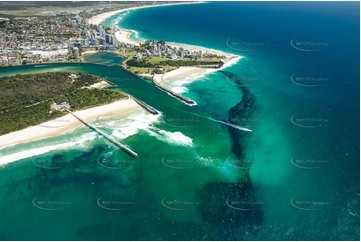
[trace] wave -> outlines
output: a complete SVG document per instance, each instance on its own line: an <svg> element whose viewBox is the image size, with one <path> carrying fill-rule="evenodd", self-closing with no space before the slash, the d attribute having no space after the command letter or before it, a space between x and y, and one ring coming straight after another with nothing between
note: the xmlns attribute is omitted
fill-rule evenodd
<svg viewBox="0 0 361 242"><path fill-rule="evenodd" d="M110 24L112 28L116 29L120 29L120 24L123 19L129 12L130 11L125 11L127 12L121 12L123 13L119 14L117 18L111 21L111 24Z"/></svg>
<svg viewBox="0 0 361 242"><path fill-rule="evenodd" d="M155 115L146 113L142 111L142 113L138 113L131 115L125 120L116 120L106 121L97 126L97 127L102 128L102 127L107 128L105 127L112 129L113 131L111 135L117 138L122 139L132 136L136 134L141 130L146 130L151 128L151 124L157 120L160 116L161 115Z"/></svg>
<svg viewBox="0 0 361 242"><path fill-rule="evenodd" d="M154 127L152 124L156 122L161 115L154 115L146 113L142 111L142 113L138 113L131 115L125 120L114 120L104 121L97 124L97 127L101 129L104 128L108 128L113 130L111 135L119 139L124 139L128 137L132 136L142 131L146 132L147 134L156 138L161 141L165 142L172 145L191 146L193 140L189 137L180 132L171 132Z"/></svg>
<svg viewBox="0 0 361 242"><path fill-rule="evenodd" d="M180 132L172 132L164 130L155 129L153 130L147 130L147 132L149 135L154 137L161 141L165 142L172 145L183 146L192 146L193 140L189 137Z"/></svg>
<svg viewBox="0 0 361 242"><path fill-rule="evenodd" d="M185 86L195 81L203 79L207 77L211 74L221 71L234 65L244 57L238 56L226 63L220 68L216 69L206 69L205 71L187 76L188 77L177 78L171 79L168 81L161 84L163 85L167 88L176 93L182 94L188 92L189 89Z"/></svg>
<svg viewBox="0 0 361 242"><path fill-rule="evenodd" d="M52 151L56 151L65 150L73 148L85 150L92 145L94 140L103 137L95 132L86 129L85 134L83 130L81 135L69 139L69 134L57 137L55 141L44 142L44 141L36 145L39 147L24 148L24 145L19 145L20 152L17 148L8 155L3 155L0 160L0 166L20 160L48 153ZM136 134L141 130L147 130L152 128L151 123L155 122L159 117L161 115L152 115L142 111L129 116L124 120L111 120L97 121L96 126L101 129L109 129L114 130L111 135L118 139L123 139Z"/></svg>
<svg viewBox="0 0 361 242"><path fill-rule="evenodd" d="M139 36L139 32L135 30L130 29L129 31L131 32L131 37L130 35L131 39L138 41L145 41L145 39L141 39Z"/></svg>
<svg viewBox="0 0 361 242"><path fill-rule="evenodd" d="M180 94L188 92L189 89L185 87L183 87L177 86L179 87L175 87L171 88L171 90L172 92Z"/></svg>
<svg viewBox="0 0 361 242"><path fill-rule="evenodd" d="M85 134L73 139L70 143L68 139L63 140L66 141L61 143L56 144L39 147L28 149L24 149L18 152L13 153L8 155L2 156L0 162L0 167L10 163L28 158L34 157L40 155L45 154L52 151L59 150L64 150L72 148L82 149L86 149L91 142L97 137L97 133L91 132L93 133L85 133Z"/></svg>
<svg viewBox="0 0 361 242"><path fill-rule="evenodd" d="M171 132L163 130L159 130L159 132L161 135L159 137L160 139L166 141L166 142L171 144L182 145L191 146L193 140L189 137L180 132Z"/></svg>

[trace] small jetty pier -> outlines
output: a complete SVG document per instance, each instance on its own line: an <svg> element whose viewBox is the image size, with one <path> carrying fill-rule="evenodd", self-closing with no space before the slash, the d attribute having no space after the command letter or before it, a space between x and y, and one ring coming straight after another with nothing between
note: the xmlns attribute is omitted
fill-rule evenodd
<svg viewBox="0 0 361 242"><path fill-rule="evenodd" d="M69 110L67 110L68 112L81 122L91 129L95 131L104 137L109 141L123 150L130 155L134 157L138 157L138 154L133 151L129 148L119 142L112 137L108 135L94 126L90 124L83 120L79 117Z"/></svg>
<svg viewBox="0 0 361 242"><path fill-rule="evenodd" d="M198 104L194 101L190 99L179 94L165 88L155 81L153 77L153 79L152 81L155 86L161 90L178 99L184 103L190 106L193 106Z"/></svg>
<svg viewBox="0 0 361 242"><path fill-rule="evenodd" d="M142 101L130 95L128 96L131 98L143 108L150 113L154 115L157 115L161 113L154 108Z"/></svg>

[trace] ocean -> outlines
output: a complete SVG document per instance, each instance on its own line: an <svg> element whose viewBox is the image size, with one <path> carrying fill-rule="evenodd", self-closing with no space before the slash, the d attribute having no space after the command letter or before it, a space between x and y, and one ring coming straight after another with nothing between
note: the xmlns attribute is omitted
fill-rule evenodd
<svg viewBox="0 0 361 242"><path fill-rule="evenodd" d="M0 69L0 76L53 71L80 71L101 76L120 85L119 90L125 91L151 105L162 113L160 117L149 114L144 111L132 113L129 117L98 118L95 123L99 128L121 140L139 154L138 159L131 158L108 143L101 137L84 127L58 137L20 145L0 151L1 161L13 161L0 169L0 192L3 204L0 209L5 222L0 225L0 239L7 240L359 240L359 159L359 119L360 115L359 76L359 2L210 2L208 3L167 6L141 9L114 16L104 21L104 25L134 29L133 38L163 40L204 46L242 56L237 64L212 74L172 81L169 87L196 101L198 106L187 106L153 86L150 81L127 73L117 66L122 59L111 53L100 53L87 57L89 64L53 64L45 66L25 66ZM245 126L254 132L240 131L230 125Z"/></svg>

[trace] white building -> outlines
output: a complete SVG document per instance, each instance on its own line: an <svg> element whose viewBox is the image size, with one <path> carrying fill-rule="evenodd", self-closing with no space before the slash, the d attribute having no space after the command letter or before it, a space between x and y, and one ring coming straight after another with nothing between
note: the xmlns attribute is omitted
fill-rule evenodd
<svg viewBox="0 0 361 242"><path fill-rule="evenodd" d="M73 54L75 59L79 59L79 49L76 47L74 47L73 50Z"/></svg>

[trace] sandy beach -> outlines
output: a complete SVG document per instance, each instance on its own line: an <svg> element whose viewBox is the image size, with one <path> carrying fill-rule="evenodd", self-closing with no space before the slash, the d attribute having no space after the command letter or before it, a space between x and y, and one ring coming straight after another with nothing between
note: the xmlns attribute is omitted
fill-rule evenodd
<svg viewBox="0 0 361 242"><path fill-rule="evenodd" d="M25 129L0 136L0 149L22 143L34 141L56 136L67 132L71 132L76 128L84 125L69 113L59 118L30 127ZM175 79L184 78L190 76L196 76L214 72L227 67L239 61L242 57L216 50L199 46L189 45L177 43L168 43L172 46L183 47L190 50L201 50L205 52L214 53L225 57L221 60L225 63L221 68L215 69L211 68L189 67L182 67L164 74L154 75L154 80L159 83L165 83ZM114 103L109 104L87 109L75 112L76 115L89 122L95 121L100 116L105 117L115 115L125 114L128 112L142 109L135 101L130 99L113 102ZM129 8L104 13L93 17L88 20L88 24L94 24L98 25L106 19L116 14L127 11L136 9L162 6L169 5L187 4L202 3L200 2L191 2L187 3L176 3L157 5L152 5ZM119 41L132 44L139 44L130 38L131 31L121 29L114 34ZM102 81L91 86L94 88L102 88L106 87L110 84ZM89 54L94 52L88 51Z"/></svg>
<svg viewBox="0 0 361 242"><path fill-rule="evenodd" d="M155 81L160 84L166 82L170 81L170 80L183 78L188 76L193 75L201 74L207 71L208 70L204 68L194 67L181 67L169 72L168 72L164 74L155 74L153 78L154 80Z"/></svg>
<svg viewBox="0 0 361 242"><path fill-rule="evenodd" d="M28 128L0 136L0 150L13 145L39 140L52 137L73 131L74 129L85 125L70 114L68 114L53 120L45 122L35 126L28 127ZM107 117L115 115L125 115L129 112L143 109L132 99L128 99L124 100L121 100L108 104L78 111L74 112L77 116L88 122L92 122L96 120L100 117Z"/></svg>
<svg viewBox="0 0 361 242"><path fill-rule="evenodd" d="M198 77L218 71L231 66L238 62L238 61L242 59L242 57L238 56L231 56L233 57L229 57L225 60L225 64L220 68L211 68L189 67L180 67L172 71L168 72L164 74L156 74L153 76L153 80L159 84L171 84L172 80L185 78L191 76L196 76Z"/></svg>
<svg viewBox="0 0 361 242"><path fill-rule="evenodd" d="M130 38L131 32L132 31L123 30L119 30L115 32L115 36L117 40L118 41L123 43L135 45L135 46L139 45L139 42L137 42L133 40Z"/></svg>
<svg viewBox="0 0 361 242"><path fill-rule="evenodd" d="M170 5L191 4L199 4L205 2L186 2L182 3L159 4L152 5L141 6L122 9L108 12L97 15L92 17L86 23L91 24L98 25L108 18L112 16L120 13L138 9L145 8L164 6ZM185 44L180 43L168 42L169 45L173 47L175 46L179 48L180 47L193 51L197 51L201 50L206 53L206 52L225 56L228 58L236 55L234 55L213 49L200 46ZM139 40L134 40L130 38L133 31L121 28L115 32L115 36L118 41L124 43L135 45L138 45L143 41Z"/></svg>
<svg viewBox="0 0 361 242"><path fill-rule="evenodd" d="M203 2L185 2L183 3L176 3L158 4L134 7L117 10L103 13L92 17L87 20L87 23L90 24L98 25L100 24L108 18L114 15L125 12L138 9L145 8L164 6L172 5L189 4L196 4L205 3ZM130 36L132 32L131 31L126 29L121 28L115 32L115 36L118 41L121 42L134 45L139 45L140 41L136 41L131 39Z"/></svg>
<svg viewBox="0 0 361 242"><path fill-rule="evenodd" d="M158 4L141 6L139 6L128 8L112 11L103 13L92 17L87 20L87 23L90 24L98 25L108 18L116 14L117 14L128 11L137 9L155 7L172 5L189 4L194 4L205 3L203 2L188 2L178 3L174 2L176 3Z"/></svg>

